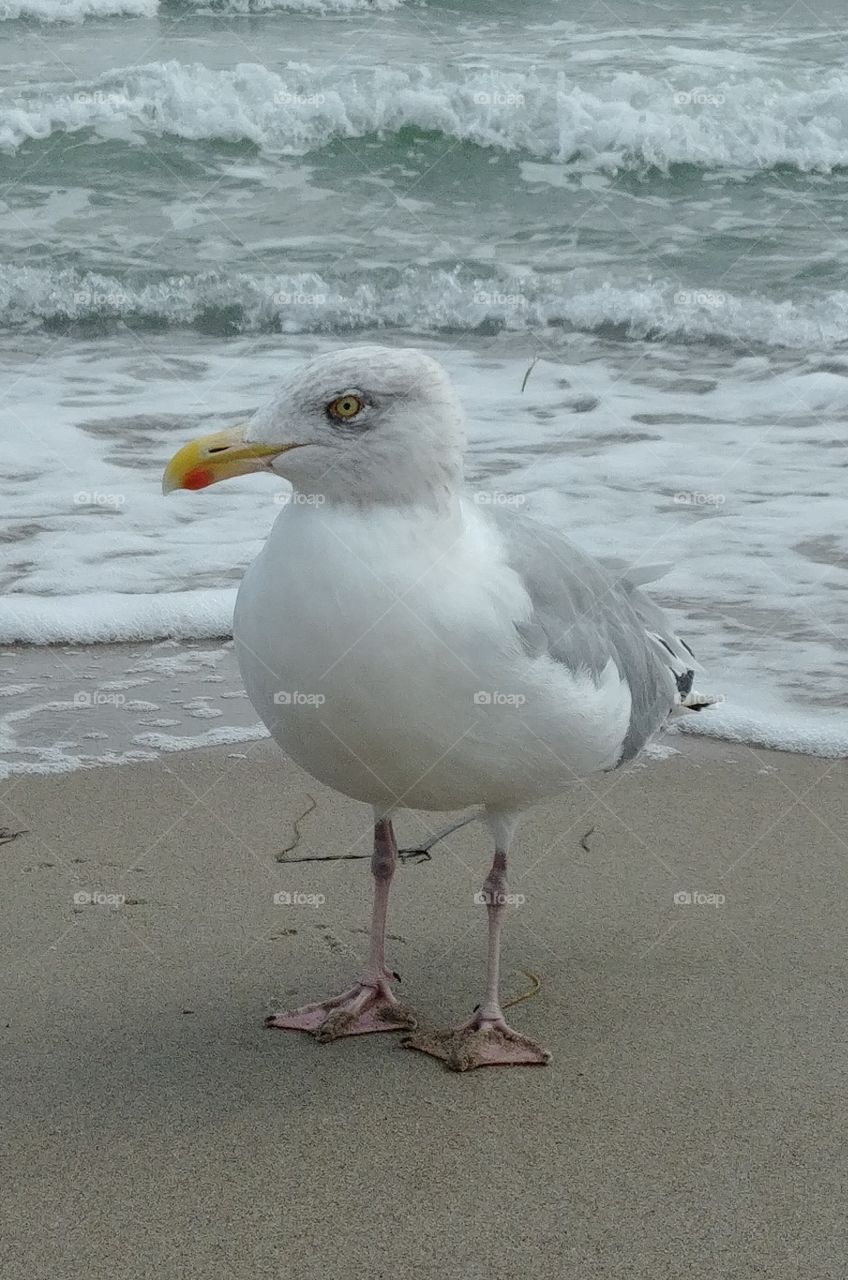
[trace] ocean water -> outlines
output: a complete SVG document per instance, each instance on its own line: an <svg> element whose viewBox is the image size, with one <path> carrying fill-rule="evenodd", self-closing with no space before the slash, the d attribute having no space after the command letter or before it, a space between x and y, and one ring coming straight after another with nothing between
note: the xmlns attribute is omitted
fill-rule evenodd
<svg viewBox="0 0 848 1280"><path fill-rule="evenodd" d="M707 671L698 684L727 700L696 723L699 730L829 755L848 754L848 590L845 480L848 457L848 41L840 4L606 3L582 5L546 0L0 0L0 496L2 504L0 643L45 647L7 650L1 671L0 764L9 771L132 759L202 741L240 740L260 732L241 702L226 636L237 582L287 497L269 477L247 477L206 493L160 497L161 466L185 438L242 419L302 358L334 346L373 340L426 347L450 368L471 422L470 476L496 501L524 501L590 550L669 566L652 591L670 609ZM124 643L100 660L78 647L100 640ZM224 700L199 688L216 677Z"/></svg>

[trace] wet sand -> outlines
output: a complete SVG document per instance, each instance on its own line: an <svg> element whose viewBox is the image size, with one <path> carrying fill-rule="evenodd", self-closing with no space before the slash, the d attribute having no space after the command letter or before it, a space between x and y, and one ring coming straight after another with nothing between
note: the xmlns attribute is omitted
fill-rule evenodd
<svg viewBox="0 0 848 1280"><path fill-rule="evenodd" d="M165 1277L638 1277L835 1277L844 1274L848 1056L845 989L848 966L846 763L683 740L680 755L582 786L527 818L512 861L511 890L525 899L508 917L503 970L506 997L522 994L539 978L539 993L509 1010L513 1024L553 1050L550 1067L455 1074L400 1045L398 1035L366 1036L321 1047L308 1037L263 1029L266 1012L341 989L356 974L369 912L367 860L279 864L304 809L295 857L369 852L368 810L316 786L265 741L175 754L153 762L0 783L4 845L2 1036L5 1273L15 1280ZM484 914L473 902L489 859L484 830L475 823L434 847L431 862L409 860L398 871L390 914L390 962L402 973L404 998L432 1022L464 1018L482 994ZM402 845L412 846L439 820L406 815L397 824Z"/></svg>

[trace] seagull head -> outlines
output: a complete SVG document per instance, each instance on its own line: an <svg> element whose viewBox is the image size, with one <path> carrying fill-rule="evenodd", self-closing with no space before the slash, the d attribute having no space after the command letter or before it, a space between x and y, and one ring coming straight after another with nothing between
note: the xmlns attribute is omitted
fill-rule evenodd
<svg viewBox="0 0 848 1280"><path fill-rule="evenodd" d="M318 496L321 502L442 506L454 496L461 485L465 441L462 411L445 369L421 350L362 345L325 354L300 367L280 388L274 397L242 426L195 440L183 447L168 464L162 481L165 494L177 488L199 489L231 477L264 469L287 479L299 493Z"/></svg>

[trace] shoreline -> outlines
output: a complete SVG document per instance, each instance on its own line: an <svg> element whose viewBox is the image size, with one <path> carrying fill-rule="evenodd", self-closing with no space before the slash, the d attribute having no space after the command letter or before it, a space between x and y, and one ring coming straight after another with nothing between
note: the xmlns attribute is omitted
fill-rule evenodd
<svg viewBox="0 0 848 1280"><path fill-rule="evenodd" d="M553 1050L550 1067L453 1074L382 1035L325 1045L262 1027L265 1012L342 989L359 968L369 914L370 812L312 782L267 742L252 743L237 760L224 747L186 752L124 769L12 779L0 784L4 827L22 833L3 845L6 889L1 903L3 1078L9 1096L7 1238L13 1243L10 1280L44 1272L82 1280L164 1274L343 1276L513 1276L517 1264L539 1276L710 1277L732 1256L741 1274L784 1274L790 1239L805 1236L809 1275L831 1274L845 1233L837 1188L846 1168L842 1097L848 1050L843 1012L848 975L844 865L848 764L688 740L681 754L604 777L526 815L511 861L510 889L524 899L504 926L504 998L541 988L509 1011L514 1025ZM402 973L404 997L426 1020L464 1018L481 996L486 928L474 900L490 860L485 831L475 822L398 870L389 914L390 962ZM434 826L433 815L403 813L397 823L399 842L409 848ZM277 862L300 820L297 856L360 853L362 861Z"/></svg>
<svg viewBox="0 0 848 1280"><path fill-rule="evenodd" d="M236 752L268 735L244 693L230 638L86 645L18 645L0 649L0 777L49 776L94 768L144 763L188 750L228 745ZM724 703L701 712L678 716L652 747L655 756L683 750L690 742L781 750L820 760L848 758L848 717L822 714L806 718L790 711L785 718ZM706 675L697 682L708 691L713 687Z"/></svg>

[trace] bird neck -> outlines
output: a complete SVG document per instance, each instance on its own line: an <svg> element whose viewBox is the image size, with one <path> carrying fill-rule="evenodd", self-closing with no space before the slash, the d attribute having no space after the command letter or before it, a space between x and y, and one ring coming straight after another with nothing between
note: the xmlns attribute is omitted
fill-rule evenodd
<svg viewBox="0 0 848 1280"><path fill-rule="evenodd" d="M463 479L461 459L448 458L426 468L407 465L400 469L393 467L370 468L367 474L359 474L354 466L344 475L332 475L332 483L325 483L318 503L314 494L300 493L297 485L294 486L293 505L329 509L354 510L363 513L392 510L439 522L455 520L460 514Z"/></svg>
<svg viewBox="0 0 848 1280"><path fill-rule="evenodd" d="M285 526L290 530L298 529L304 537L321 537L327 529L344 538L354 530L379 529L380 539L405 543L410 539L416 542L422 540L431 546L450 545L460 534L465 524L465 514L459 491L452 490L447 492L403 497L396 495L396 501L385 497L359 500L354 494L341 498L327 495L320 505L297 502L296 495L284 511Z"/></svg>

